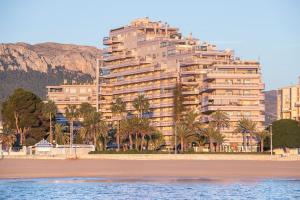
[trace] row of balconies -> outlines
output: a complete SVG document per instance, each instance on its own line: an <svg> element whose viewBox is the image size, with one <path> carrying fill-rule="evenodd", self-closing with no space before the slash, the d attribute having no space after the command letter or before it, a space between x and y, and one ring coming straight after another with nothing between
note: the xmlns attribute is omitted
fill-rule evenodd
<svg viewBox="0 0 300 200"><path fill-rule="evenodd" d="M124 70L126 71L112 73L107 75L104 75L101 77L106 78L113 78L123 76L135 74L138 74L148 72L152 72L161 70L160 66L156 66L156 65L154 66L147 66L136 69Z"/></svg>
<svg viewBox="0 0 300 200"><path fill-rule="evenodd" d="M240 79L251 78L253 79L262 77L260 73L228 73L217 71L214 72L211 72L207 73L205 79L204 77L204 81L207 81L212 79L227 78L233 78Z"/></svg>
<svg viewBox="0 0 300 200"><path fill-rule="evenodd" d="M215 99L230 100L232 99L233 100L264 100L265 98L264 94L260 94L254 95L253 94L247 95L243 94L245 95L232 95L225 94L221 95L210 95L209 94L208 99L217 100Z"/></svg>
<svg viewBox="0 0 300 200"><path fill-rule="evenodd" d="M264 122L265 120L265 116L263 115L252 115L248 116L238 115L228 115L229 121L234 122L238 121L244 118L249 119L253 121L255 121ZM211 117L203 117L203 120L202 121L206 123L207 122L211 121L212 120Z"/></svg>
<svg viewBox="0 0 300 200"><path fill-rule="evenodd" d="M247 111L264 111L265 108L264 105L261 104L257 105L219 105L211 104L213 105L208 105L201 108L201 112L205 113L207 112L211 112L219 110L228 111Z"/></svg>
<svg viewBox="0 0 300 200"><path fill-rule="evenodd" d="M168 78L172 78L177 77L177 75L173 73L169 72L165 72L167 73L164 73L160 75L149 75L145 77L128 80L125 80L114 82L112 85L116 86L126 84L130 84L142 82L152 81Z"/></svg>
<svg viewBox="0 0 300 200"><path fill-rule="evenodd" d="M163 84L155 85L145 86L135 87L131 87L127 89L123 89L115 90L112 92L114 95L119 94L123 94L137 92L143 92L143 91L159 89L166 88L173 88L177 85L174 83L167 83Z"/></svg>
<svg viewBox="0 0 300 200"><path fill-rule="evenodd" d="M129 52L124 53L120 53L115 55L110 55L104 58L104 61L109 61L107 62L111 61L123 59L129 58L133 58L135 55L134 53L127 51Z"/></svg>
<svg viewBox="0 0 300 200"><path fill-rule="evenodd" d="M104 37L103 40L103 44L106 45L111 45L115 43L119 43L122 42L120 38L119 40L119 38L114 36L115 37Z"/></svg>
<svg viewBox="0 0 300 200"><path fill-rule="evenodd" d="M173 93L171 92L172 93L158 94L145 95L145 97L148 99L153 99L164 98L173 97ZM131 97L125 97L121 99L125 102L131 102L138 96L133 96Z"/></svg>
<svg viewBox="0 0 300 200"><path fill-rule="evenodd" d="M261 83L256 83L242 84L238 84L220 83L210 83L204 86L200 89L200 92L204 92L209 91L220 89L238 89L242 90L255 89L260 90L264 89L265 85Z"/></svg>
<svg viewBox="0 0 300 200"><path fill-rule="evenodd" d="M108 65L103 66L103 68L108 69L113 69L125 67L139 65L140 63L139 61L134 59L135 60L129 60L123 61L119 63L113 64L109 63Z"/></svg>

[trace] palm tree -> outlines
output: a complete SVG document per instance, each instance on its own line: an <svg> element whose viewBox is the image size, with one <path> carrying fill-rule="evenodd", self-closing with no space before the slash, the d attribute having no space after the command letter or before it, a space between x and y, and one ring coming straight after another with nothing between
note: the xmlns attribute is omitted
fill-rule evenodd
<svg viewBox="0 0 300 200"><path fill-rule="evenodd" d="M96 124L96 137L98 142L99 140L103 143L100 144L100 150L104 150L104 151L106 150L106 146L108 137L108 133L109 129L108 125L105 121L101 120ZM96 147L99 145L94 146Z"/></svg>
<svg viewBox="0 0 300 200"><path fill-rule="evenodd" d="M215 125L219 132L220 131L224 128L228 128L230 124L229 122L229 118L226 112L219 110L215 111L211 116L212 120L211 120Z"/></svg>
<svg viewBox="0 0 300 200"><path fill-rule="evenodd" d="M229 117L227 113L223 111L219 110L215 111L211 116L212 122L214 124L216 128L219 133L218 138L220 138L219 142L220 141L222 141L221 138L222 138L221 135L222 137L221 131L222 129L227 128L230 126ZM219 145L222 145L222 143L217 143L219 149Z"/></svg>
<svg viewBox="0 0 300 200"><path fill-rule="evenodd" d="M150 108L150 104L147 98L143 95L140 95L134 99L132 103L133 106L138 113L138 117L141 118L143 118L143 114L147 112L149 112Z"/></svg>
<svg viewBox="0 0 300 200"><path fill-rule="evenodd" d="M250 142L249 140L250 146L250 150L252 153L252 141L253 135L256 131L256 126L257 124L251 120L246 118L241 118L243 119L239 120L235 131L237 133L241 133L243 134L243 146L245 150L245 137L244 135L247 133L249 133L250 137Z"/></svg>
<svg viewBox="0 0 300 200"><path fill-rule="evenodd" d="M199 115L198 113L194 111L190 111L184 116L182 120L178 122L175 126L177 131L177 135L179 138L181 146L181 151L182 153L185 149L186 143L189 142L196 140L197 140L198 135L197 132L199 132L202 126L202 125L198 119Z"/></svg>
<svg viewBox="0 0 300 200"><path fill-rule="evenodd" d="M154 127L150 125L150 120L146 118L142 118L141 120L140 118L140 125L139 125L141 136L141 142L140 149L142 152L144 143L145 136L150 136L155 130L155 128Z"/></svg>
<svg viewBox="0 0 300 200"><path fill-rule="evenodd" d="M66 117L70 123L70 154L72 154L72 150L73 136L73 134L74 122L77 118L78 120L79 112L76 106L74 105L68 105L65 109L65 113Z"/></svg>
<svg viewBox="0 0 300 200"><path fill-rule="evenodd" d="M269 131L265 130L263 130L261 131L255 132L256 137L259 139L260 143L260 152L263 152L264 150L264 139L268 137L270 135Z"/></svg>
<svg viewBox="0 0 300 200"><path fill-rule="evenodd" d="M220 152L221 148L220 150L221 145L225 140L225 136L221 133L218 131L213 135L213 138L217 145L217 151Z"/></svg>
<svg viewBox="0 0 300 200"><path fill-rule="evenodd" d="M57 125L56 123L54 127L55 139L55 143L58 144L62 144L63 142L63 127L62 125L57 123Z"/></svg>
<svg viewBox="0 0 300 200"><path fill-rule="evenodd" d="M207 139L208 137L209 143L209 144L210 152L214 151L213 150L213 142L215 137L219 132L216 127L215 123L209 122L208 126L207 127L202 129L202 133Z"/></svg>
<svg viewBox="0 0 300 200"><path fill-rule="evenodd" d="M47 103L43 104L42 111L44 115L48 118L49 118L50 123L49 134L49 142L52 143L53 141L52 123L52 120L55 115L57 112L57 107L53 101L48 101Z"/></svg>
<svg viewBox="0 0 300 200"><path fill-rule="evenodd" d="M122 119L122 115L125 113L126 109L126 103L122 101L122 99L121 98L117 98L115 102L112 105L111 110L114 115L116 115L117 119L117 135L116 140L118 148L118 152L120 149L120 131L119 133L120 125L120 120Z"/></svg>
<svg viewBox="0 0 300 200"><path fill-rule="evenodd" d="M174 140L175 155L177 152L177 137L178 129L181 125L179 123L182 119L184 110L185 110L183 102L184 100L182 93L182 87L180 83L177 83L176 86L173 91L174 99L174 104L173 113L175 125L174 128L174 136L175 142ZM183 128L182 126L181 128Z"/></svg>
<svg viewBox="0 0 300 200"><path fill-rule="evenodd" d="M161 132L160 132L156 130L150 137L150 142L153 147L154 150L158 149L159 147L165 143L164 137Z"/></svg>
<svg viewBox="0 0 300 200"><path fill-rule="evenodd" d="M138 130L136 132L136 149L138 150L137 144L138 140L138 134L142 135L141 136L141 150L143 147L144 133L143 133L145 130L147 125L144 123L148 123L147 120L143 120L144 114L150 111L150 104L148 99L143 95L140 95L134 99L132 103L132 104L136 111L138 117L136 118L138 126Z"/></svg>

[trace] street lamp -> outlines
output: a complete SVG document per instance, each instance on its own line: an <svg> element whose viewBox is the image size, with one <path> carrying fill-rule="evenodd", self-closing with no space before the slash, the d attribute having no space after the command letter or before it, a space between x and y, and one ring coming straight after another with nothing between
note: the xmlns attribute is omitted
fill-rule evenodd
<svg viewBox="0 0 300 200"><path fill-rule="evenodd" d="M270 124L269 133L270 131L270 145L271 157L273 154L273 140L272 136L273 138L272 129L272 124Z"/></svg>

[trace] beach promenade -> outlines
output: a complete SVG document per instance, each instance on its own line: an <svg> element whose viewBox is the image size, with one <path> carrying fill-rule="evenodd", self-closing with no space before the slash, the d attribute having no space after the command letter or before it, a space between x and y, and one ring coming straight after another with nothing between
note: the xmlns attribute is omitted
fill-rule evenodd
<svg viewBox="0 0 300 200"><path fill-rule="evenodd" d="M101 155L90 155L85 158L77 159L53 158L40 157L22 158L7 158L0 160L0 178L29 178L52 177L121 177L137 179L148 177L155 177L164 179L168 177L195 178L220 179L246 179L271 178L300 178L300 163L299 156L286 158L273 157L271 160L269 155L176 155L124 155L116 154L112 155L106 154Z"/></svg>

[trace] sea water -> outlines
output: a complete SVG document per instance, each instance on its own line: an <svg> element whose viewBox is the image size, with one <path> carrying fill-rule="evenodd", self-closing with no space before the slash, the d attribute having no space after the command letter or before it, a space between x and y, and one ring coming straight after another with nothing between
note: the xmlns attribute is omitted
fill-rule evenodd
<svg viewBox="0 0 300 200"><path fill-rule="evenodd" d="M269 179L253 180L249 181L245 180L214 180L206 179L162 178L159 179L151 178L129 179L131 178L120 179L116 178L112 179L102 178L80 178L55 178L23 179L0 179L0 199L19 199L17 200L30 199L36 200L43 199L112 199L165 199L273 199L300 199L300 180L292 179Z"/></svg>

